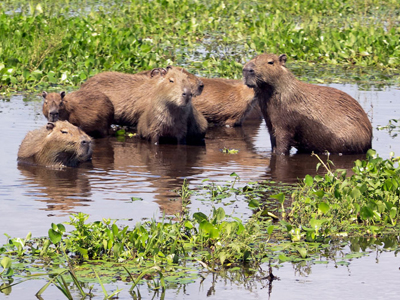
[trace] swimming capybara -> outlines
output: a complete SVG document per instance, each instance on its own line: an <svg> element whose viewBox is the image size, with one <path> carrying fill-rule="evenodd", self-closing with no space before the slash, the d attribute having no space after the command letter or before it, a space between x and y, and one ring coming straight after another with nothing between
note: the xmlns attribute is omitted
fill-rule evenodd
<svg viewBox="0 0 400 300"><path fill-rule="evenodd" d="M66 121L58 121L54 123L50 122L46 125L38 129L28 132L21 144L18 153L18 161L57 168L61 168L66 166L75 167L81 162L87 161L91 159L92 151L92 145L91 138L79 128Z"/></svg>
<svg viewBox="0 0 400 300"><path fill-rule="evenodd" d="M215 78L200 78L204 85L203 92L198 96L193 99L193 105L206 119L210 123L221 126L241 126L246 116L250 113L257 102L254 94L254 90L243 84L243 81L239 80Z"/></svg>
<svg viewBox="0 0 400 300"><path fill-rule="evenodd" d="M371 148L372 132L372 126L366 114L358 102L347 94L335 88L310 84L299 81L285 66L287 58L285 54L279 56L272 54L261 54L245 64L243 71L244 81L246 85L254 89L255 94L269 131L273 152L279 154L288 154L292 146L300 152L324 152L349 154L363 153Z"/></svg>
<svg viewBox="0 0 400 300"><path fill-rule="evenodd" d="M105 72L97 74L89 79L81 86L80 90L91 91L98 91L107 95L113 104L115 112L114 117L114 123L120 125L135 126L144 110L147 106L148 98L148 94L152 89L153 82L152 78L157 74L165 75L167 73L181 73L186 76L190 83L191 87L192 97L201 94L203 88L203 84L199 78L182 68L178 67L169 66L165 69L161 68L145 71L135 74L129 74L117 72Z"/></svg>
<svg viewBox="0 0 400 300"><path fill-rule="evenodd" d="M51 122L55 122L58 120L66 120L79 127L88 134L94 137L104 137L108 135L109 128L113 121L114 117L114 108L112 103L106 95L97 91L83 91L79 90L65 95L65 92L57 93L51 93L43 92L44 103L42 108L44 116Z"/></svg>
<svg viewBox="0 0 400 300"><path fill-rule="evenodd" d="M192 84L188 79L186 74L177 68L174 69L168 68L166 69L154 69L150 75L151 79L150 81L151 89L148 89L146 95L147 102L142 114L139 119L137 128L139 136L154 143L176 143L180 144L193 143L203 143L206 130L208 125L206 120L192 105Z"/></svg>

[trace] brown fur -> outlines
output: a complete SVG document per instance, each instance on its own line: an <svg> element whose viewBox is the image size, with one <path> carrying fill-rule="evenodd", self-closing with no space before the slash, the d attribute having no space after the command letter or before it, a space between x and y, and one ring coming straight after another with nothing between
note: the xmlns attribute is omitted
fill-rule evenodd
<svg viewBox="0 0 400 300"><path fill-rule="evenodd" d="M202 113L209 123L222 126L241 126L244 120L252 110L257 101L254 95L254 90L243 84L243 81L238 80L215 78L200 78L204 84L204 88L202 94L193 99L193 105Z"/></svg>
<svg viewBox="0 0 400 300"><path fill-rule="evenodd" d="M148 100L148 93L152 90L154 82L151 75L167 73L167 69L160 68L146 71L135 74L128 74L117 72L106 72L100 73L90 78L81 86L81 90L99 91L107 95L113 104L115 111L114 120L115 124L133 126L137 125L139 118L147 106ZM201 94L203 88L203 84L199 78L182 68L169 66L168 73L171 71L179 71L185 75L190 82L192 95L195 96Z"/></svg>
<svg viewBox="0 0 400 300"><path fill-rule="evenodd" d="M55 122L58 120L66 120L79 127L88 134L94 137L104 137L108 135L108 131L114 119L114 109L113 105L107 96L101 92L93 91L83 91L79 90L65 95L65 92L57 93L49 93L43 92L44 101L42 110L46 118L51 122Z"/></svg>
<svg viewBox="0 0 400 300"><path fill-rule="evenodd" d="M163 142L184 144L187 143L201 143L203 141L207 127L207 122L203 116L192 106L192 84L188 79L186 74L177 68L171 69L167 69L166 73L158 73L150 79L152 88L148 91L146 96L147 100L146 106L138 122L138 133L140 137L150 140L154 143Z"/></svg>
<svg viewBox="0 0 400 300"><path fill-rule="evenodd" d="M310 84L299 81L294 76L286 67L286 55L261 54L250 61L243 67L243 73L245 84L253 88L268 128L270 135L273 152L280 154L288 154L292 146L297 148L298 152L322 152L326 150L332 153L341 153L345 154L356 153L363 153L371 148L372 132L372 126L366 114L358 102L347 94L334 88Z"/></svg>
<svg viewBox="0 0 400 300"><path fill-rule="evenodd" d="M54 123L48 123L47 125L35 130L28 132L21 144L18 153L18 161L59 168L66 166L75 167L80 163L91 159L92 149L91 138L81 130L67 121L59 121Z"/></svg>

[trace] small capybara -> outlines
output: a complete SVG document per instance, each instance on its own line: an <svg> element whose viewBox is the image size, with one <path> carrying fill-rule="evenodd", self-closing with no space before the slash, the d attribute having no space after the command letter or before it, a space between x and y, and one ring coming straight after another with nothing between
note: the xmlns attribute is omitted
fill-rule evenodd
<svg viewBox="0 0 400 300"><path fill-rule="evenodd" d="M347 94L335 88L310 84L299 81L285 66L287 58L285 54L279 56L272 54L261 54L245 64L243 71L244 81L246 85L254 89L256 97L268 128L273 152L279 154L288 154L292 146L300 152L313 152L320 153L327 150L331 153L353 154L365 152L371 148L372 132L372 126L364 110L356 100Z"/></svg>
<svg viewBox="0 0 400 300"><path fill-rule="evenodd" d="M58 121L54 123L50 122L46 125L38 129L28 132L21 144L18 153L18 161L24 162L56 168L61 168L66 166L71 167L75 167L81 162L87 161L91 159L92 151L92 142L90 137L79 128L66 121Z"/></svg>
<svg viewBox="0 0 400 300"><path fill-rule="evenodd" d="M208 126L206 119L192 105L192 84L188 79L186 74L177 68L173 69L167 67L167 69L154 69L150 75L151 89L147 91L146 97L147 101L145 109L139 119L137 128L139 136L154 143L158 143L199 144L203 143L206 130Z"/></svg>
<svg viewBox="0 0 400 300"><path fill-rule="evenodd" d="M243 81L239 80L215 78L200 78L204 85L203 93L193 99L193 105L199 112L203 114L207 121L215 125L224 126L241 126L246 116L250 113L257 102L254 94L254 90L243 84Z"/></svg>
<svg viewBox="0 0 400 300"><path fill-rule="evenodd" d="M55 122L58 120L66 120L79 127L88 134L94 137L104 137L108 135L109 128L113 121L114 117L114 108L112 103L106 95L97 91L84 91L79 90L65 95L64 91L60 93L51 93L43 92L42 97L43 95L44 100L42 109L45 116L50 122Z"/></svg>
<svg viewBox="0 0 400 300"><path fill-rule="evenodd" d="M168 66L166 69L162 68L158 68L151 70L145 71L135 74L129 74L117 72L105 72L97 74L89 79L81 86L80 90L91 91L98 91L107 95L113 104L115 112L114 117L114 123L120 125L134 126L137 125L139 118L147 106L148 100L148 94L152 90L154 81L152 79L155 75L160 74L173 73L181 73L186 76L190 83L191 87L192 97L201 94L203 87L202 81L194 75L179 67Z"/></svg>

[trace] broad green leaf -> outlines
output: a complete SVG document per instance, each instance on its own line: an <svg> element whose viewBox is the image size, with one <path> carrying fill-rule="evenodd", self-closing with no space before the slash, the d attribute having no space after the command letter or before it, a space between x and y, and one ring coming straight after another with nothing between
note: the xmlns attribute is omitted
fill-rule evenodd
<svg viewBox="0 0 400 300"><path fill-rule="evenodd" d="M3 268L6 269L10 268L12 263L12 260L8 257L4 257L1 261L1 263L0 263Z"/></svg>
<svg viewBox="0 0 400 300"><path fill-rule="evenodd" d="M304 181L307 186L312 186L314 181L313 177L307 174L305 177Z"/></svg>
<svg viewBox="0 0 400 300"><path fill-rule="evenodd" d="M320 211L324 214L325 214L329 211L330 207L329 204L328 204L325 202L320 202L318 206L319 211Z"/></svg>
<svg viewBox="0 0 400 300"><path fill-rule="evenodd" d="M60 242L62 238L62 234L59 232L52 229L49 229L48 234L50 239L53 244L56 244Z"/></svg>

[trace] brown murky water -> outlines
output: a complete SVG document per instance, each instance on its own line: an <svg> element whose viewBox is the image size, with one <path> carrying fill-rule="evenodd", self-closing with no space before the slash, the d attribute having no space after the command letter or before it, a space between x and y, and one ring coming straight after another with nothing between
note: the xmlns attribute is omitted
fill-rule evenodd
<svg viewBox="0 0 400 300"><path fill-rule="evenodd" d="M137 221L146 218L159 218L163 214L174 214L180 210L181 206L173 190L181 187L185 178L193 186L201 184L205 178L220 182L231 180L230 173L235 172L241 177L241 183L260 180L273 180L293 183L307 174L315 174L316 158L308 155L292 155L288 157L271 157L269 137L265 124L259 119L248 120L242 128L211 128L207 133L205 146L153 145L133 137L122 140L112 137L95 141L93 161L78 168L59 171L38 167L18 165L16 159L19 145L27 132L45 125L46 121L41 112L41 99L35 96L27 97L16 95L0 101L0 123L2 130L0 134L0 245L7 241L4 232L13 237L24 237L30 230L34 236L46 236L51 223L67 222L69 213L82 212L89 214L92 221L104 218L118 219L120 224L126 223L133 226ZM282 279L273 284L271 299L294 298L328 299L344 298L353 295L353 299L365 299L374 293L374 299L394 299L392 294L382 294L379 289L372 289L370 285L376 283L376 274L383 276L380 285L390 285L399 292L398 284L394 286L394 280L400 281L400 264L393 253L383 253L379 262L372 256L356 260L350 267L312 266L312 272L304 277L295 272L289 264L274 273ZM357 86L343 85L330 85L347 92L360 102L372 121L374 129L373 148L386 159L391 151L400 156L400 144L396 132L380 131L376 129L378 125L387 125L389 120L400 118L400 89L386 88L382 90L358 90ZM214 278L215 282L214 297L221 299L243 297L254 299L268 297L268 288L257 282L248 287ZM170 292L167 299L205 299L213 280L209 275L204 283L190 285L178 292ZM16 287L7 299L31 298L42 285L31 282ZM352 168L354 160L365 156L331 156L337 168ZM247 203L238 201L234 212L242 216L251 213L247 208ZM193 211L209 209L211 204L193 200L190 207ZM224 154L222 148L239 149L238 154ZM360 292L359 297L352 294L355 285ZM131 202L131 197L137 197L144 200ZM60 295L56 290L53 295ZM332 288L338 289L332 293Z"/></svg>

